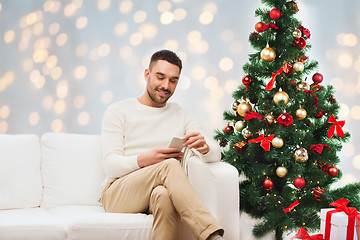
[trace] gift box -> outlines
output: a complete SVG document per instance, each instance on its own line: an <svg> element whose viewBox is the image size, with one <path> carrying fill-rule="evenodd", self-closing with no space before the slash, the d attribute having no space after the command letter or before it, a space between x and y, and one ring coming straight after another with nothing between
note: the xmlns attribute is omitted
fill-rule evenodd
<svg viewBox="0 0 360 240"><path fill-rule="evenodd" d="M359 221L357 217L355 217L355 222L353 226L353 236L354 237L348 236L348 227L349 215L342 211L337 212L333 212L330 217L331 217L330 222L330 232L331 233L326 236L325 231L327 230L325 230L327 223L327 213L336 209L337 208L328 208L324 209L321 209L321 215L320 213L321 220L320 231L323 235L325 240L359 240L360 236L360 226ZM350 230L352 227L350 226L349 226Z"/></svg>

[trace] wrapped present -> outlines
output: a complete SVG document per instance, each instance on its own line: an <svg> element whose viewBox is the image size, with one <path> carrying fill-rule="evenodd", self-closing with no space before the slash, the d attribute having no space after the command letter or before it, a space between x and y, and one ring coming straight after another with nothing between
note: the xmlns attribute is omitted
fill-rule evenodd
<svg viewBox="0 0 360 240"><path fill-rule="evenodd" d="M335 208L331 208L321 209L321 215L320 213L321 220L320 231L324 236L324 240L360 240L360 213L354 208L345 206L350 202L346 199L340 199L330 204L331 206L335 206Z"/></svg>

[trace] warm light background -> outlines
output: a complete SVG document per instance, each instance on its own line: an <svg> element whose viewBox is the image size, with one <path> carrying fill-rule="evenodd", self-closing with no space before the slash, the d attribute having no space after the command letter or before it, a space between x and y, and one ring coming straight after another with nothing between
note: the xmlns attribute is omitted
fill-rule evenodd
<svg viewBox="0 0 360 240"><path fill-rule="evenodd" d="M95 134L100 134L102 116L109 103L131 97L138 97L143 91L145 82L142 76L150 56L154 51L164 48L176 51L183 59L184 67L180 83L172 101L178 102L201 119L205 130L210 133L225 126L222 116L223 111L230 109L233 102L232 93L241 81L243 74L242 67L247 61L247 54L253 51L248 43L248 37L258 19L254 17L254 10L261 5L260 0L166 0L162 1L146 0L63 0L0 0L0 133L18 134L29 133L41 134L48 131ZM360 142L360 129L358 125L360 120L360 47L359 43L360 31L360 2L356 0L298 0L300 11L297 16L311 32L312 49L308 54L309 58L319 60L319 70L324 76L324 84L333 84L337 90L335 97L341 105L340 119L346 119L345 130L352 132L352 138L340 154L342 162L338 167L343 170L344 176L340 184L360 180L360 150L356 142Z"/></svg>

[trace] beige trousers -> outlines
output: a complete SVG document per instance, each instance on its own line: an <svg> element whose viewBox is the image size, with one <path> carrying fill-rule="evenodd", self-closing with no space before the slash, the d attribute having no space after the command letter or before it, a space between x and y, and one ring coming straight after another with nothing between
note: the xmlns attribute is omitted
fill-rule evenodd
<svg viewBox="0 0 360 240"><path fill-rule="evenodd" d="M211 233L218 231L222 236L223 230L219 224L207 209L203 205L193 189L183 169L178 161L174 159L169 159L157 164L142 168L120 178L109 184L104 190L102 196L102 202L106 212L121 213L144 213L148 212L153 214L154 218L151 237L152 240L178 240L180 231L180 216L187 224L196 238L202 240L206 239Z"/></svg>

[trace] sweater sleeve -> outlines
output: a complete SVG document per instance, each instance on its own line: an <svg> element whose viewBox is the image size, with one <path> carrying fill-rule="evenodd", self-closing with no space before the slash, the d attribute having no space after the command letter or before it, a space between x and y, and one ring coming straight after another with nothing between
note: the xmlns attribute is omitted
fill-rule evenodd
<svg viewBox="0 0 360 240"><path fill-rule="evenodd" d="M187 133L196 132L200 132L204 137L210 149L208 153L204 154L199 153L198 151L194 150L195 154L199 156L202 161L207 162L217 162L221 160L221 152L220 148L216 142L210 137L205 135L203 132L201 127L198 121L195 117L190 114L186 114L185 117L185 130L187 135Z"/></svg>
<svg viewBox="0 0 360 240"><path fill-rule="evenodd" d="M115 178L123 176L135 170L139 169L137 162L137 155L131 156L125 156L124 152L124 131L125 127L126 119L124 112L120 107L115 104L111 104L108 108L105 113L103 120L102 127L102 135L103 161L103 165L104 171L107 177L111 178Z"/></svg>

